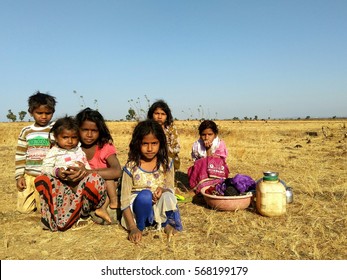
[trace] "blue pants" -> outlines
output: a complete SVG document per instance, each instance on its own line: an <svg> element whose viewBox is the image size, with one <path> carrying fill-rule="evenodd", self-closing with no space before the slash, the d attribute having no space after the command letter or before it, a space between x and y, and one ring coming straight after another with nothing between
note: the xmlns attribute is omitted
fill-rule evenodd
<svg viewBox="0 0 347 280"><path fill-rule="evenodd" d="M152 206L152 192L149 190L143 190L139 192L133 203L133 212L134 212L138 229L142 231L147 227L155 224L154 217L154 212ZM167 221L161 224L161 226L164 227L169 223L176 229L180 231L182 228L179 211L170 211L166 211Z"/></svg>

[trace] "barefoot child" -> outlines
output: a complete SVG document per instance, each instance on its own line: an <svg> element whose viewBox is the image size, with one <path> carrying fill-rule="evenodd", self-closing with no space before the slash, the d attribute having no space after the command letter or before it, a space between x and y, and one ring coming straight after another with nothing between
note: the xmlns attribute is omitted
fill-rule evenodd
<svg viewBox="0 0 347 280"><path fill-rule="evenodd" d="M117 156L117 152L111 135L102 115L98 111L87 108L81 111L76 115L76 119L79 126L79 132L82 150L85 152L92 172L96 172L106 181L107 197L105 204L98 210L103 212L101 217L96 213L92 213L92 217L95 222L101 224L114 224L118 223L117 218L117 208L119 211L120 205L119 196L117 190L117 181L121 175L121 167Z"/></svg>
<svg viewBox="0 0 347 280"><path fill-rule="evenodd" d="M74 118L70 117L64 117L56 121L52 128L50 133L54 134L55 144L49 151L43 161L42 175L37 177L35 181L35 185L41 197L41 221L44 228L53 231L63 231L68 229L73 226L76 228L88 224L88 216L90 212L95 210L100 216L104 214L100 209L106 199L106 194L105 181L97 174L86 170L90 168L85 154L79 146L79 128Z"/></svg>
<svg viewBox="0 0 347 280"><path fill-rule="evenodd" d="M137 124L133 132L129 148L128 160L123 170L121 193L121 207L123 211L122 224L128 231L128 237L131 242L137 243L141 241L142 237L142 232L147 226L156 226L159 230L162 226L169 239L176 232L182 230L180 215L177 205L177 200L174 194L174 170L172 161L169 162L166 145L166 136L160 124L153 120L147 120Z"/></svg>

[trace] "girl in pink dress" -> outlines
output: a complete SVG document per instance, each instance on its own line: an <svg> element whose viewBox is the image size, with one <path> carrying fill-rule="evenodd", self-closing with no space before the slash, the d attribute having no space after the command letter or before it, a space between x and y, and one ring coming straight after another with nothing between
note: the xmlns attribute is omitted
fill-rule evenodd
<svg viewBox="0 0 347 280"><path fill-rule="evenodd" d="M213 185L228 177L229 171L226 161L227 154L228 154L225 142L218 137L218 128L215 122L211 120L204 120L199 127L199 139L193 143L191 155L194 165L188 168L188 176L190 187L198 194L202 188L209 185Z"/></svg>

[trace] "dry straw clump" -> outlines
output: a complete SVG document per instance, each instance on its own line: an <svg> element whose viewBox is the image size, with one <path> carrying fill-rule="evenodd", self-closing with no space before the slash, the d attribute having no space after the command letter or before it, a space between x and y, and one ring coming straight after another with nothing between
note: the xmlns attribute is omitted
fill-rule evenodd
<svg viewBox="0 0 347 280"><path fill-rule="evenodd" d="M286 215L272 218L260 216L252 205L248 209L234 212L223 212L210 209L200 200L192 199L193 194L187 191L181 194L187 198L185 202L179 203L184 229L169 242L161 232L149 232L138 246L127 241L127 234L119 225L109 226L92 225L79 231L70 231L54 233L43 231L39 225L40 214L22 215L15 212L16 198L16 188L14 180L14 157L17 138L20 129L27 123L0 123L1 186L0 191L0 256L1 260L24 259L34 259L103 260L108 259L131 260L169 260L210 260L242 259L253 260L343 260L347 258L346 229L347 145L345 120L257 121L217 121L220 131L220 135L225 141L229 150L228 163L232 176L238 173L249 175L256 180L261 177L263 171L272 170L279 172L280 178L293 188L294 202L288 205ZM180 179L186 184L186 171L191 164L190 155L191 144L198 138L198 121L177 121L176 125L180 133L181 147L181 168ZM108 124L114 138L121 163L125 163L134 122L110 122Z"/></svg>

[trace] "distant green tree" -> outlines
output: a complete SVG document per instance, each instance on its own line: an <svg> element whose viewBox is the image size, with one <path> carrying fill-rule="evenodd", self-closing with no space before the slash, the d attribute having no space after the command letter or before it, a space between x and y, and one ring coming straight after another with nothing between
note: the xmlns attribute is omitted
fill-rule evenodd
<svg viewBox="0 0 347 280"><path fill-rule="evenodd" d="M151 104L150 100L147 95L144 95L145 103L145 109L144 109L140 98L139 96L136 100L132 99L128 100L129 106L130 104L131 114L128 110L129 114L130 115L126 115L132 120L137 120L146 119L148 110L150 108Z"/></svg>
<svg viewBox="0 0 347 280"><path fill-rule="evenodd" d="M23 111L20 111L18 114L20 121L23 121L27 113L28 112Z"/></svg>
<svg viewBox="0 0 347 280"><path fill-rule="evenodd" d="M306 119L310 119L310 116L306 116L305 120Z"/></svg>
<svg viewBox="0 0 347 280"><path fill-rule="evenodd" d="M15 114L10 110L8 110L7 118L10 120L12 120L12 122L15 122L17 118Z"/></svg>
<svg viewBox="0 0 347 280"><path fill-rule="evenodd" d="M126 115L126 120L137 120L136 113L134 109L133 108L129 108L128 113L128 115Z"/></svg>

